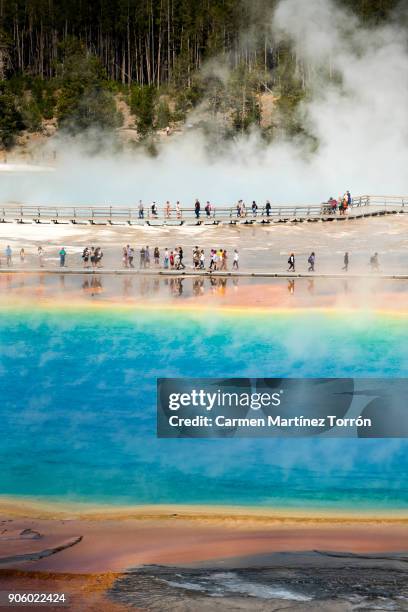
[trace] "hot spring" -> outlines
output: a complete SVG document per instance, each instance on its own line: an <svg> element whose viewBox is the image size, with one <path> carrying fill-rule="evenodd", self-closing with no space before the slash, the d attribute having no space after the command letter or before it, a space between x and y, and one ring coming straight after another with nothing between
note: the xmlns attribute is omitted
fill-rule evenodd
<svg viewBox="0 0 408 612"><path fill-rule="evenodd" d="M8 496L26 496L49 500L113 504L212 504L291 508L338 509L395 511L407 508L408 441L401 439L289 439L165 440L156 438L156 377L405 377L408 372L408 330L405 314L398 312L347 310L334 306L322 309L310 307L257 309L252 306L224 309L207 302L198 309L195 295L183 301L146 300L141 296L131 304L118 295L116 301L95 301L91 289L82 300L70 293L69 287L52 299L35 301L33 286L30 299L16 301L17 282L8 293L0 311L1 361L1 395L0 414L2 430L0 492Z"/></svg>

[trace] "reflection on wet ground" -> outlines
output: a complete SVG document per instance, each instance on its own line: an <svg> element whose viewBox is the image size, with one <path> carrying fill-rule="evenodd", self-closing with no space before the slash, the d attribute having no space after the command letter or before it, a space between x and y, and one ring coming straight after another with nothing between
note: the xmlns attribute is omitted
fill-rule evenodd
<svg viewBox="0 0 408 612"><path fill-rule="evenodd" d="M20 300L27 302L42 300L64 302L68 308L73 302L126 303L179 303L182 299L184 305L212 305L216 307L250 307L269 308L327 307L382 308L408 312L408 281L395 279L357 278L315 278L279 278L199 277L166 277L92 274L50 275L43 273L11 274L0 275L1 302L6 303Z"/></svg>

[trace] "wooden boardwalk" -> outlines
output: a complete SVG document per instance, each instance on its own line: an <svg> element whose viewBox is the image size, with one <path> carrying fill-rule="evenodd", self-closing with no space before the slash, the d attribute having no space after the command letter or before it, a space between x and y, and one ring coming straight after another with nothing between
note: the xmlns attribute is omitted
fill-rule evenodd
<svg viewBox="0 0 408 612"><path fill-rule="evenodd" d="M192 208L185 208L177 216L174 210L168 217L161 210L157 215L153 215L146 209L143 218L139 214L138 207L108 206L77 206L57 205L53 206L4 204L0 207L0 223L41 224L101 225L120 226L159 226L176 227L185 225L189 226L240 225L263 225L279 223L322 222L346 222L368 217L408 213L408 196L378 196L369 195L353 198L353 203L345 215L330 214L325 204L315 205L272 205L268 215L264 207L259 208L255 216L249 209L245 216L239 216L235 207L217 206L208 215L202 209L198 218Z"/></svg>
<svg viewBox="0 0 408 612"><path fill-rule="evenodd" d="M302 272L304 273L255 271L222 271L212 272L205 270L163 270L120 268L116 269L110 268L102 268L90 269L61 267L47 268L22 268L4 267L0 269L0 274L23 274L70 275L114 275L121 276L125 275L140 276L144 276L157 278L176 277L191 278L195 277L218 278L282 278L286 279L291 278L336 279L371 279L375 280L390 279L408 280L408 274L398 274L366 273L346 273L342 272L336 273Z"/></svg>

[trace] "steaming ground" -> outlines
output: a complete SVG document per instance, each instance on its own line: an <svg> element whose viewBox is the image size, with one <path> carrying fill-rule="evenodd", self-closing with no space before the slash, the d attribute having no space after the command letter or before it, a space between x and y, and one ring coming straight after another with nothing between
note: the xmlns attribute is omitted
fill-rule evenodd
<svg viewBox="0 0 408 612"><path fill-rule="evenodd" d="M312 250L316 253L316 272L337 273L341 270L345 250L350 253L350 273L370 273L369 257L378 250L381 272L389 274L408 274L408 215L393 216L368 218L350 222L330 223L278 224L268 226L226 226L172 227L122 226L110 227L103 226L39 225L0 224L0 253L4 263L4 250L9 243L14 252L13 267L21 267L18 254L22 246L26 252L26 267L38 267L37 249L40 244L45 250L45 266L50 267L58 265L58 251L63 245L68 251L67 266L75 268L82 266L80 255L84 246L101 246L104 252L104 267L122 268L122 247L129 243L135 250L135 263L138 268L138 252L142 246L148 245L152 249L157 245L163 254L165 247L170 249L183 245L187 267L191 266L191 253L195 245L205 249L208 258L209 249L214 247L228 249L231 267L234 247L239 250L241 271L260 271L283 272L287 267L288 254L293 251L297 258L297 272L305 271L307 267L307 258Z"/></svg>

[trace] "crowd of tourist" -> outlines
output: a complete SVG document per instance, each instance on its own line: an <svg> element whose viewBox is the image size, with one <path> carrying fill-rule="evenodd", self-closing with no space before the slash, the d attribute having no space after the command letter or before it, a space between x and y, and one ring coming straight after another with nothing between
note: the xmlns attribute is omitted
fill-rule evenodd
<svg viewBox="0 0 408 612"><path fill-rule="evenodd" d="M138 250L139 264L139 269L146 269L152 267L167 270L183 270L187 268L184 261L184 251L182 247L178 246L172 249L166 248L161 252L158 246L151 250L149 246L143 246ZM215 248L211 249L207 257L204 249L195 245L192 252L192 268L195 270L206 270L206 263L209 271L226 271L228 268L229 256L226 249L220 248ZM122 248L122 263L125 268L135 268L135 249L128 244ZM239 253L235 248L232 257L232 270L239 270Z"/></svg>
<svg viewBox="0 0 408 612"><path fill-rule="evenodd" d="M98 268L102 267L102 263L103 253L101 247L95 247L84 247L82 254L83 267L87 269L92 268Z"/></svg>
<svg viewBox="0 0 408 612"><path fill-rule="evenodd" d="M152 249L148 246L143 246L136 250L128 244L122 248L122 264L124 268L145 270L150 269L154 270L179 271L189 269L196 271L221 272L230 270L235 271L240 271L240 257L238 249L234 249L231 257L225 248L211 248L206 254L206 250L196 245L192 250L191 259L186 266L184 250L182 246L178 246L172 249L166 248L162 250L157 246ZM84 247L81 256L83 268L88 269L95 269L102 268L102 262L104 255L101 247ZM379 254L375 252L370 258L368 263L372 272L380 272ZM6 267L13 267L13 249L8 244L4 251L4 259ZM313 250L306 259L307 269L309 273L315 272L316 260L316 254ZM58 252L59 266L63 268L67 266L67 252L65 247L61 247ZM291 252L287 261L288 266L287 272L296 273L296 258L295 253ZM42 246L38 246L36 254L39 268L44 268L45 258L45 253ZM349 252L345 252L343 259L343 269L346 273L349 269L350 259ZM26 262L26 252L22 247L19 252L20 265ZM0 253L0 267L3 267L3 260Z"/></svg>
<svg viewBox="0 0 408 612"><path fill-rule="evenodd" d="M272 206L269 200L262 204L258 204L254 199L250 204L246 204L244 200L240 199L234 206L229 209L231 216L235 214L237 218L244 218L249 216L256 217L259 215L270 217L272 213ZM340 215L345 215L348 209L353 203L350 191L346 191L344 195L339 196L337 200L331 196L328 201L322 205L322 214L334 214L338 211ZM160 214L159 206L155 200L149 205L145 205L141 199L137 206L139 219L152 218L158 218ZM212 202L208 201L203 205L198 198L194 202L193 209L195 217L199 219L203 216L208 218L215 215L216 207ZM169 219L173 218L180 219L183 217L183 208L179 200L173 205L168 199L163 205L162 209L164 218ZM193 210L189 206L184 211ZM224 210L229 208L224 206Z"/></svg>
<svg viewBox="0 0 408 612"><path fill-rule="evenodd" d="M351 191L347 191L343 196L339 196L337 200L331 196L328 201L326 207L327 205L327 213L332 214L336 214L338 211L340 215L346 215L349 208L352 204L352 198L350 192Z"/></svg>

